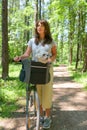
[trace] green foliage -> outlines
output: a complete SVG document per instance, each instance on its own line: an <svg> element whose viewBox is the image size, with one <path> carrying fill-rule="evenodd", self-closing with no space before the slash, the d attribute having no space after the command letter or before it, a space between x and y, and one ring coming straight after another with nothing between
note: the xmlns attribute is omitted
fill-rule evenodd
<svg viewBox="0 0 87 130"><path fill-rule="evenodd" d="M66 0L52 0L49 4L47 8L48 8L48 13L49 21L51 25L51 29L53 38L58 42L58 55L60 59L60 61L66 62L66 59L69 63L69 60L67 60L72 58L70 56L71 52L71 46L72 48L72 57L73 61L76 61L77 49L77 45L80 38L80 45L84 44L83 42L85 34L84 30L84 26L86 21L85 12L87 12L87 2L84 0ZM80 55L79 58L81 59L83 59L83 57L80 58L81 54L78 55ZM80 20L80 26L78 27L79 22ZM66 43L68 45L63 45ZM79 15L80 15L80 19L79 19Z"/></svg>
<svg viewBox="0 0 87 130"><path fill-rule="evenodd" d="M74 82L75 81L79 83L83 84L85 90L87 90L87 72L83 72L82 69L82 63L80 63L79 67L76 71L75 69L74 65L75 67L75 62L73 62L72 66L69 66L69 68L71 72Z"/></svg>
<svg viewBox="0 0 87 130"><path fill-rule="evenodd" d="M34 10L31 5L29 5L26 7L25 8L23 12L23 15L26 16L31 16L34 12Z"/></svg>
<svg viewBox="0 0 87 130"><path fill-rule="evenodd" d="M34 11L32 5L28 5L28 6L21 8L23 9L15 7L15 2L14 2L13 6L14 4L14 7L12 8L10 7L8 13L9 20L8 24L9 24L8 28L9 32L8 30L9 34L8 32L9 39L8 44L9 42L9 52L10 60L16 55L18 55L23 54L23 53L25 49L24 49L27 42L27 39L25 34L26 34L27 31L28 33L33 30L34 26L33 28L34 22L32 22L34 18L33 15ZM30 25L27 25L26 20L26 16L27 16L29 24ZM12 4L11 2L10 5L8 6L12 6L11 4Z"/></svg>
<svg viewBox="0 0 87 130"><path fill-rule="evenodd" d="M87 72L83 73L84 72L74 72L73 75L75 81L78 82L82 83L84 87L84 89L86 89L87 91Z"/></svg>
<svg viewBox="0 0 87 130"><path fill-rule="evenodd" d="M16 111L20 106L17 102L17 101L19 98L20 97L26 96L25 95L25 84L21 83L18 78L19 72L21 66L19 65L11 64L10 67L9 79L5 81L1 79L0 80L0 117L10 117L12 112ZM1 72L1 67L0 70Z"/></svg>
<svg viewBox="0 0 87 130"><path fill-rule="evenodd" d="M0 58L1 56L1 49L2 45L1 47L2 39L2 35L1 30L2 32L1 22L1 18L2 16L1 11L0 12ZM1 5L1 1L0 3L0 10L1 10L2 6Z"/></svg>

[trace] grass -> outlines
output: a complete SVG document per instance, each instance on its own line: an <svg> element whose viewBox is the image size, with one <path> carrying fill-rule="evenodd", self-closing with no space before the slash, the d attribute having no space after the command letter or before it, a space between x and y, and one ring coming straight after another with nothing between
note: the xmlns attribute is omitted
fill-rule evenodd
<svg viewBox="0 0 87 130"><path fill-rule="evenodd" d="M87 72L83 72L82 69L82 67L80 65L79 67L76 71L74 68L74 63L73 65L69 67L69 69L71 72L71 74L73 78L73 80L82 84L83 84L84 88L83 89L87 91Z"/></svg>
<svg viewBox="0 0 87 130"><path fill-rule="evenodd" d="M17 101L19 98L20 97L26 96L25 95L25 84L24 84L21 82L20 82L18 78L19 74L20 71L19 71L21 67L22 66L17 64L15 65L16 64L11 64L9 67L9 79L5 81L1 79L0 80L0 117L2 118L6 117L10 117L12 112L17 110L18 108L19 110L20 105L18 105ZM1 72L1 67L0 70Z"/></svg>
<svg viewBox="0 0 87 130"><path fill-rule="evenodd" d="M75 81L78 82L82 83L84 87L85 90L87 90L87 72L82 73L84 72L74 72L73 75Z"/></svg>

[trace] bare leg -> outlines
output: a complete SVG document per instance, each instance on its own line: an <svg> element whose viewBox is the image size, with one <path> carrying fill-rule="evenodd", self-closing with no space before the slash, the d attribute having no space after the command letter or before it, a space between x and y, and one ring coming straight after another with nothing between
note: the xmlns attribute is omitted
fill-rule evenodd
<svg viewBox="0 0 87 130"><path fill-rule="evenodd" d="M50 108L49 108L45 110L45 115L46 117L50 117L51 112ZM42 105L40 105L40 115L43 116L44 115L44 111L43 110Z"/></svg>
<svg viewBox="0 0 87 130"><path fill-rule="evenodd" d="M51 108L47 109L46 108L45 115L46 117L50 117L51 110L49 109Z"/></svg>
<svg viewBox="0 0 87 130"><path fill-rule="evenodd" d="M40 115L43 116L43 109L41 104L40 107Z"/></svg>

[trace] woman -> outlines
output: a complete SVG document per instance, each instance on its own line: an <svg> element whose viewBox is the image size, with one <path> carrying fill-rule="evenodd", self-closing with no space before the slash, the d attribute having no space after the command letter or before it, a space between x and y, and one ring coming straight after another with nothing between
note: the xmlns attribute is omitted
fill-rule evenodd
<svg viewBox="0 0 87 130"><path fill-rule="evenodd" d="M31 53L32 55L32 60L37 61L40 59L41 62L45 63L47 62L51 63L55 60L56 58L57 53L56 49L56 45L53 40L51 36L50 29L48 22L45 20L40 20L38 21L37 21L35 29L35 38L30 39L28 43L28 46L24 54L20 56L15 57L14 60L17 61L21 60L22 59L26 58L30 56ZM51 115L52 99L52 94L53 78L53 70L52 63L51 65L50 70L51 78L50 82L44 85L40 84L37 85L37 90L40 100L40 111L41 117L43 116L43 110L45 110L45 116L43 126L43 128L47 129L50 128L51 122L50 113ZM49 57L45 59L46 58L39 59L41 58L38 58L38 53L39 55L40 51L42 52L46 52L49 56ZM41 118L41 120L39 121L43 122L42 118ZM38 50L39 48L39 52Z"/></svg>

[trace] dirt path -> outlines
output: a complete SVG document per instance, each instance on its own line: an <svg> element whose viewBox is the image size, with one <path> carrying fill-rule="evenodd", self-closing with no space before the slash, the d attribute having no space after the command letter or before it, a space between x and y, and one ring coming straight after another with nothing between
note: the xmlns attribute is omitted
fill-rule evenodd
<svg viewBox="0 0 87 130"><path fill-rule="evenodd" d="M75 83L70 76L69 72L67 71L67 67L65 66L62 66L54 68L54 78L53 95L53 109L52 113L53 122L51 127L50 130L87 130L87 92L82 90L82 85L78 83ZM0 130L26 130L25 127L25 114L23 110L23 109L14 113L13 118L0 120Z"/></svg>

